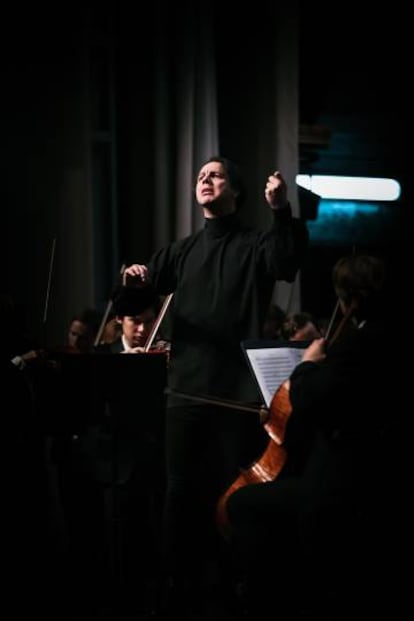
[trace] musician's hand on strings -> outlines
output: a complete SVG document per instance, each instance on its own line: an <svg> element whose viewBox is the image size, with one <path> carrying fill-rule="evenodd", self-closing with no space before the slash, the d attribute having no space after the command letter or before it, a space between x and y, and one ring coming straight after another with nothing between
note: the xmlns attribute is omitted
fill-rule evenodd
<svg viewBox="0 0 414 621"><path fill-rule="evenodd" d="M302 362L309 361L316 363L324 360L326 356L326 338L320 338L318 339L314 339L310 345L305 349L302 359Z"/></svg>
<svg viewBox="0 0 414 621"><path fill-rule="evenodd" d="M133 347L128 349L121 352L123 354L140 354L145 353L145 347L143 346L136 346L138 347Z"/></svg>

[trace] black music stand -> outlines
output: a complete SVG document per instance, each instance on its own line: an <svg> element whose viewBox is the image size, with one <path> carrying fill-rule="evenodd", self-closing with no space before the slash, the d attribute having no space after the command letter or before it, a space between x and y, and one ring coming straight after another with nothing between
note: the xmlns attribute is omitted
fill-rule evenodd
<svg viewBox="0 0 414 621"><path fill-rule="evenodd" d="M131 565L138 566L141 560L143 570L154 571L146 567L151 556L151 564L160 554L159 550L149 550L149 546L158 544L160 538L158 530L161 526L161 507L164 478L164 432L165 390L167 378L167 355L163 353L142 354L112 354L95 356L95 380L99 397L103 399L105 421L110 439L109 509L110 539L110 563L116 589L124 588L130 579ZM141 558L126 559L134 548L137 554L141 551ZM133 524L130 515L131 507L138 520ZM142 529L148 528L151 532L134 532L140 529L140 521Z"/></svg>

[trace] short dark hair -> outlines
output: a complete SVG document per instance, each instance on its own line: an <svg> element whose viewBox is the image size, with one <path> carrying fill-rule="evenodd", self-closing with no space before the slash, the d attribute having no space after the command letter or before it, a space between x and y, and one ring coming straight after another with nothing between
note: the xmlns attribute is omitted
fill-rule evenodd
<svg viewBox="0 0 414 621"><path fill-rule="evenodd" d="M156 316L159 313L160 301L159 297L152 287L149 285L143 288L120 286L115 291L112 299L113 303L113 308L116 315L121 317L126 316L134 316L139 315L148 309L153 309Z"/></svg>
<svg viewBox="0 0 414 621"><path fill-rule="evenodd" d="M231 188L235 191L236 195L235 201L238 209L244 201L246 197L246 191L240 172L238 165L232 161L225 157L219 156L213 156L204 162L203 166L211 162L217 162L221 164L225 170L229 180Z"/></svg>
<svg viewBox="0 0 414 621"><path fill-rule="evenodd" d="M309 323L313 324L319 332L319 328L316 320L311 313L305 312L300 312L287 317L283 323L281 332L284 339L288 340L295 336L297 331L305 327Z"/></svg>
<svg viewBox="0 0 414 621"><path fill-rule="evenodd" d="M87 327L88 332L92 334L96 334L99 328L100 322L101 317L99 312L94 308L89 307L76 314L72 316L70 323L71 324L75 321L79 321Z"/></svg>
<svg viewBox="0 0 414 621"><path fill-rule="evenodd" d="M372 307L377 303L384 289L384 285L386 277L386 273L384 261L378 257L364 254L354 254L339 259L334 266L332 275L334 287L338 297L348 304L354 299L358 300L360 306L368 307Z"/></svg>

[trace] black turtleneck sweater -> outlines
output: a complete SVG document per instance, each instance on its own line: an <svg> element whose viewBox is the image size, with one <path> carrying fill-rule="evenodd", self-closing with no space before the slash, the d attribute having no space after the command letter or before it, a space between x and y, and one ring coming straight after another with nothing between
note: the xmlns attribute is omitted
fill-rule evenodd
<svg viewBox="0 0 414 621"><path fill-rule="evenodd" d="M273 226L266 232L259 232L243 225L235 214L213 219L206 219L203 229L166 247L153 255L148 264L150 282L159 294L174 293L172 304L171 338L172 342L169 369L169 389L201 396L217 396L233 400L253 402L260 401L257 389L242 353L240 343L243 339L260 338L265 316L276 280L293 281L303 259L308 237L305 225L291 215L291 209L272 211ZM169 405L176 405L179 401L170 398Z"/></svg>

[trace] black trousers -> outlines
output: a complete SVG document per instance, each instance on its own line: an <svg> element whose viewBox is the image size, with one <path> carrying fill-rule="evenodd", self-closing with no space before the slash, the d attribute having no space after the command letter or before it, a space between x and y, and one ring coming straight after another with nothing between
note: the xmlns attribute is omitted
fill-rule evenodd
<svg viewBox="0 0 414 621"><path fill-rule="evenodd" d="M261 454L268 440L258 414L230 409L226 407L205 405L190 405L168 408L166 418L166 456L167 484L164 515L164 554L166 571L171 575L194 576L200 570L205 562L212 561L222 562L226 547L216 525L215 516L217 502L220 496L237 477L242 467L247 467Z"/></svg>

